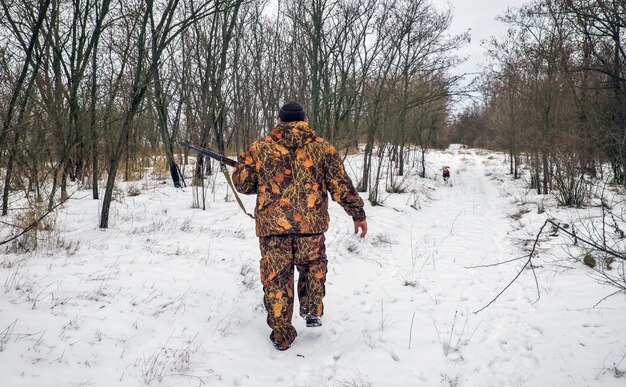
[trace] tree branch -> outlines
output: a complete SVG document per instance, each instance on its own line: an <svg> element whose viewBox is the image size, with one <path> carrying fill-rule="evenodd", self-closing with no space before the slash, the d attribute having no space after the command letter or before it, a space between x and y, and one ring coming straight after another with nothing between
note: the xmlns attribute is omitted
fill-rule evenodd
<svg viewBox="0 0 626 387"><path fill-rule="evenodd" d="M510 281L508 285L497 294L489 303L473 313L477 314L487 308L497 300L517 279L528 266L532 269L535 280L537 291L537 299L534 301L537 302L540 298L540 292L539 288L538 281L534 268L532 264L532 257L534 254L540 237L545 227L550 221L549 219L544 222L537 235L530 253L528 255L528 259L524 265L519 271L515 277Z"/></svg>

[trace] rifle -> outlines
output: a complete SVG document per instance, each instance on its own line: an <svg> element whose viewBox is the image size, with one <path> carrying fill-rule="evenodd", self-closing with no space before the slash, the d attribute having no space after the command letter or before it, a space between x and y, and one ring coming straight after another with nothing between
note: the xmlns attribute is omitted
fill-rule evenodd
<svg viewBox="0 0 626 387"><path fill-rule="evenodd" d="M231 188L236 199L239 205L243 212L251 218L254 219L254 216L246 211L245 207L240 199L234 186L231 178L226 167L226 165L233 167L238 163L234 160L222 155L205 148L193 146L189 141L180 141L179 144L188 149L194 150L202 155L207 156L216 160L220 162L221 169L226 179L228 184Z"/></svg>
<svg viewBox="0 0 626 387"><path fill-rule="evenodd" d="M188 149L193 150L201 154L212 158L220 162L220 164L225 164L233 167L236 165L237 161L234 160L222 155L205 148L193 146L189 141L180 141L179 144Z"/></svg>

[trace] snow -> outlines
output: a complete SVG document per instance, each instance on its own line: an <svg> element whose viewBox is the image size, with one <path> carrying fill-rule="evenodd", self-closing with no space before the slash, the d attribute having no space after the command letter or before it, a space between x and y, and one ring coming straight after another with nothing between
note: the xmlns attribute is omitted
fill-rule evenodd
<svg viewBox="0 0 626 387"><path fill-rule="evenodd" d="M90 199L89 190L80 190L56 214L56 228L39 234L39 248L33 253L5 252L0 259L0 361L4 386L369 386L624 386L626 379L618 374L626 370L626 305L623 293L599 302L616 289L596 282L587 266L563 260L565 237L541 237L539 254L533 259L539 290L531 270L526 270L493 304L478 313L517 275L527 258L496 266L487 265L528 255L528 247L548 215L567 220L581 210L558 209L548 197L538 197L507 173L507 165L502 154L458 147L427 153L427 178L418 178L415 165L403 181L407 193L383 194L384 206L371 207L366 201L369 233L364 240L353 235L352 221L335 202L330 205L331 227L327 234L328 272L323 327L306 329L303 319L293 317L299 335L290 350L277 352L269 341L258 271L259 252L253 224L232 199L222 175L211 178L206 212L192 207L192 188L178 189L148 176L137 182L121 184L112 207L110 229L97 228L101 202ZM441 165L451 166L451 184L445 186L438 173ZM347 170L357 175L361 169L360 157L348 157ZM124 194L128 184L141 188L138 197ZM254 207L254 197L241 197L249 211ZM511 215L526 210L517 221Z"/></svg>

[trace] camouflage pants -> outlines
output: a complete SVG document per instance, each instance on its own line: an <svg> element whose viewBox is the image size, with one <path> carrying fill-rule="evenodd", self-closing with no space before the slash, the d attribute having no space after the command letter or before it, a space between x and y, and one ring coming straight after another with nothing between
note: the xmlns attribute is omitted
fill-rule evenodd
<svg viewBox="0 0 626 387"><path fill-rule="evenodd" d="M297 290L300 307L299 312L301 316L311 315L320 316L324 313L322 300L325 294L325 283L327 268L327 261L325 251L325 238L323 234L311 235L287 235L260 237L260 247L261 253L260 272L264 293L264 302L267 312L267 322L272 330L270 337L279 347L287 348L297 336L297 332L291 323L294 299L294 265L299 273Z"/></svg>

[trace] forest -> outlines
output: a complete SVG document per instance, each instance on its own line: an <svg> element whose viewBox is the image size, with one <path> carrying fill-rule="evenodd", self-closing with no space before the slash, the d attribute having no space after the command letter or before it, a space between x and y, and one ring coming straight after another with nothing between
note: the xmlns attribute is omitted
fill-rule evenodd
<svg viewBox="0 0 626 387"><path fill-rule="evenodd" d="M626 183L626 3L615 0L536 0L500 16L509 28L507 37L486 42L489 64L475 80L454 70L465 59L456 55L471 34L451 34L452 9L438 9L431 0L297 0L293 1L193 0L1 0L0 27L0 167L2 183L2 215L7 215L25 196L32 207L44 212L67 200L69 183L91 188L93 198L103 200L99 226L107 229L116 180L136 180L148 167L168 172L175 187L187 186L181 168L191 156L176 143L183 140L227 154L237 154L273 127L280 104L293 99L303 103L315 132L331 140L342 154L362 152L364 168L356 184L373 205L380 204L382 165L393 171L383 187L389 192L399 191L409 152L420 153L422 178L428 150L454 143L507 151L511 174L517 179L525 169L530 174L529 185L540 194L555 194L563 206L582 206L588 201L593 178L623 187ZM198 187L212 168L200 156L189 184ZM453 110L454 103L466 99L463 110Z"/></svg>

